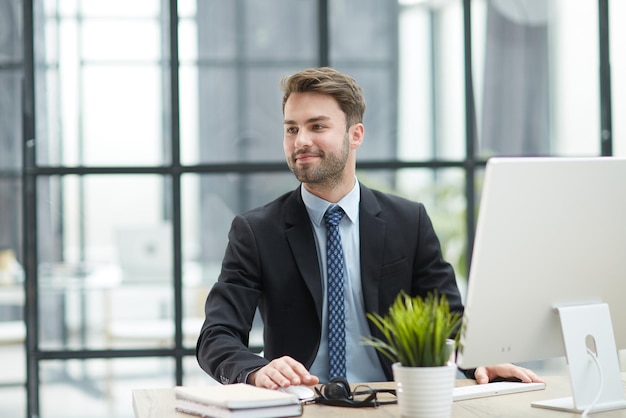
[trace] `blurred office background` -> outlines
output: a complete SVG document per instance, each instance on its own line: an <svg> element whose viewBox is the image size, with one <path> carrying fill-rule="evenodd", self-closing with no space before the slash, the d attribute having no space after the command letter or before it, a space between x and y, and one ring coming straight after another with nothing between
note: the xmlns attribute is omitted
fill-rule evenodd
<svg viewBox="0 0 626 418"><path fill-rule="evenodd" d="M626 28L616 21L626 15L626 2L617 0L233 0L0 0L0 417L132 417L131 389L212 382L197 366L193 351L203 315L204 297L216 279L232 216L268 201L298 185L283 161L280 78L306 67L329 65L354 76L364 86L368 107L365 118L366 139L359 152L358 177L364 184L425 202L464 289L485 160L491 156L626 156ZM259 320L251 339L255 350L261 350Z"/></svg>

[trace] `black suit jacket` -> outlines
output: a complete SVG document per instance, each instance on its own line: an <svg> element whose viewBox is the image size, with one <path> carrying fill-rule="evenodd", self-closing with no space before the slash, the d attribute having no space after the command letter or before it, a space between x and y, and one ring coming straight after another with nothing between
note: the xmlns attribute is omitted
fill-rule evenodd
<svg viewBox="0 0 626 418"><path fill-rule="evenodd" d="M310 368L316 356L320 342L323 294L313 229L299 188L261 207L235 217L232 223L228 243L219 278L207 297L205 309L206 316L196 348L198 362L205 371L222 383L244 382L250 372L267 364L268 360L288 355ZM366 312L386 313L400 291L423 296L435 289L446 294L452 310L462 312L463 307L452 267L443 260L438 239L422 204L373 190L360 185L360 246L361 282ZM264 324L264 358L247 350L249 332L258 305ZM392 381L391 362L383 356L379 356L386 377ZM371 334L381 337L380 333L370 324Z"/></svg>

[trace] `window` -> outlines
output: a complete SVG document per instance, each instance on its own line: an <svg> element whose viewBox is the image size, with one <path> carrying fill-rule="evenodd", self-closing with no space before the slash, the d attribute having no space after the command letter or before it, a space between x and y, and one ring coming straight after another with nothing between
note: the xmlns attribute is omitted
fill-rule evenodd
<svg viewBox="0 0 626 418"><path fill-rule="evenodd" d="M624 110L624 30L616 23L624 2L603 0L563 1L464 0L436 1L402 0L170 0L114 1L24 0L0 3L0 272L7 253L18 278L0 282L0 336L9 335L2 325L17 325L18 339L0 346L3 374L0 378L0 415L53 417L60 414L64 390L71 390L84 408L62 412L67 416L129 416L129 388L211 381L195 363L194 348L206 293L216 279L233 215L264 203L298 185L283 163L280 78L308 66L329 65L353 75L366 90L366 141L359 151L358 176L364 184L424 202L442 241L446 258L452 262L464 287L485 159L492 155L547 155L566 156L607 154L607 142L615 155L625 155ZM611 78L598 72L608 61L601 51L604 30L609 34ZM261 349L258 320L252 338L256 351ZM24 323L38 331L25 340ZM606 122L607 106L612 117L612 125ZM26 293L32 298L23 312Z"/></svg>

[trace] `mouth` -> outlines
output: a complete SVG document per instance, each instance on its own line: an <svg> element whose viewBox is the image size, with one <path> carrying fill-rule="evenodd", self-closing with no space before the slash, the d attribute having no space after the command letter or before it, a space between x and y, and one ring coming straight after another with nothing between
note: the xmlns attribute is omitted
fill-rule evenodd
<svg viewBox="0 0 626 418"><path fill-rule="evenodd" d="M316 158L320 158L322 157L322 153L318 151L318 152L307 151L305 152L299 152L295 153L293 157L293 161L297 163L306 163L311 161Z"/></svg>

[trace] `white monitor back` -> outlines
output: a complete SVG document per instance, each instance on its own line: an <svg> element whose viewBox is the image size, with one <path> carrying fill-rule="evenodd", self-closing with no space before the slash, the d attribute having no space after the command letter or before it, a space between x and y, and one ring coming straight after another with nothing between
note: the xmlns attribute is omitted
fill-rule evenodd
<svg viewBox="0 0 626 418"><path fill-rule="evenodd" d="M554 307L600 302L609 304L617 348L626 349L626 159L610 158L493 158L487 163L475 238L458 364L466 368L491 364L537 360L565 355L559 317Z"/></svg>
<svg viewBox="0 0 626 418"><path fill-rule="evenodd" d="M116 237L119 253L119 260L123 281L163 281L172 280L173 263L172 234L172 225L168 222L154 224L138 225L130 225L118 228Z"/></svg>

